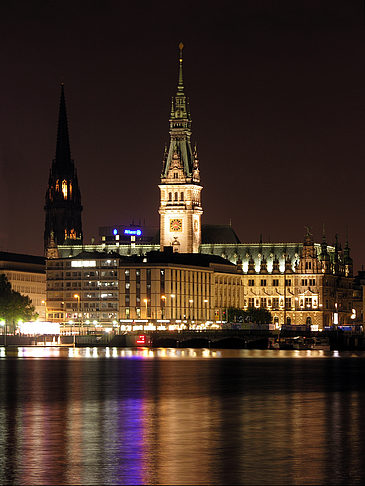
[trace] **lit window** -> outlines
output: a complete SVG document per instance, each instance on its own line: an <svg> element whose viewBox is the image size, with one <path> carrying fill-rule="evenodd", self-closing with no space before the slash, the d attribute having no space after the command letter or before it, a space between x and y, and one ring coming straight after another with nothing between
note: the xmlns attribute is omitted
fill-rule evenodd
<svg viewBox="0 0 365 486"><path fill-rule="evenodd" d="M62 191L64 199L67 199L67 182L68 181L64 180L62 182Z"/></svg>

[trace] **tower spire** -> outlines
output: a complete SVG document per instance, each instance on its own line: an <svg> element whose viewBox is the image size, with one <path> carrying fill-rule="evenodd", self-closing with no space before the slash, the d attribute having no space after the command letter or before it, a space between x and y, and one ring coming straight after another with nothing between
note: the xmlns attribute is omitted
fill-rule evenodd
<svg viewBox="0 0 365 486"><path fill-rule="evenodd" d="M56 165L65 167L71 163L71 155L69 139L67 118L65 97L64 90L64 86L62 82L61 87L61 91L59 107L58 127L57 132L56 152L55 161Z"/></svg>

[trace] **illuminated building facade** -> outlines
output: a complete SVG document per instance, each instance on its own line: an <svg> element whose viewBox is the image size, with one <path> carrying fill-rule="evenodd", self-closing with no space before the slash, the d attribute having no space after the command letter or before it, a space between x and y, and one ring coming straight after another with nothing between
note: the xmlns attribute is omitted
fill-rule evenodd
<svg viewBox="0 0 365 486"><path fill-rule="evenodd" d="M244 307L259 307L268 309L273 317L273 322L279 326L284 324L293 326L298 325L315 326L311 329L321 329L335 325L351 324L353 317L353 294L352 261L350 257L348 244L342 253L337 242L333 248L328 246L324 236L321 245L315 244L309 230L299 251L294 256L294 265L291 258L283 253L280 260L276 254L270 253L271 258L266 258L261 246L258 269L254 258L250 257L247 270L244 275Z"/></svg>
<svg viewBox="0 0 365 486"><path fill-rule="evenodd" d="M72 258L48 258L47 263L47 319L53 322L70 322L79 326L88 326L101 323L105 325L110 325L118 319L118 267L120 255L100 252L83 252Z"/></svg>
<svg viewBox="0 0 365 486"><path fill-rule="evenodd" d="M46 262L44 257L4 252L0 252L0 273L5 275L10 283L13 290L29 297L40 319L45 319L46 315Z"/></svg>
<svg viewBox="0 0 365 486"><path fill-rule="evenodd" d="M142 256L136 256L120 261L119 276L120 306L120 320L167 320L172 323L181 322L201 324L222 319L228 307L243 307L243 282L240 268L228 261L215 255L191 254L170 251L167 247L164 252L155 251Z"/></svg>
<svg viewBox="0 0 365 486"><path fill-rule="evenodd" d="M228 307L243 307L244 299L242 273L239 267L216 255L188 254L174 253L166 248L165 252L154 251L142 256L123 257L118 254L98 252L84 252L70 258L55 258L47 260L47 319L53 322L68 323L88 329L95 328L95 325L104 327L114 326L124 320L135 320L146 319L156 322L157 319L184 320L202 323L222 319Z"/></svg>
<svg viewBox="0 0 365 486"><path fill-rule="evenodd" d="M56 149L56 155L51 167L50 172L47 192L45 198L45 211L46 215L44 237L44 247L46 252L53 240L56 245L82 243L83 238L81 216L82 209L80 192L78 184L77 174L74 162L71 158L64 89L62 84L59 111L58 127Z"/></svg>

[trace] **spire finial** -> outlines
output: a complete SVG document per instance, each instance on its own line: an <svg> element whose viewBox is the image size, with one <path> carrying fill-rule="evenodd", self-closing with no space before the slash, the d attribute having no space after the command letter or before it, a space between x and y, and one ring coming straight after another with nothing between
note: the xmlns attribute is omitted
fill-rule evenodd
<svg viewBox="0 0 365 486"><path fill-rule="evenodd" d="M180 92L183 94L184 87L183 82L183 48L184 46L182 42L180 42L179 47L180 52L179 57L179 70L178 89L178 93Z"/></svg>

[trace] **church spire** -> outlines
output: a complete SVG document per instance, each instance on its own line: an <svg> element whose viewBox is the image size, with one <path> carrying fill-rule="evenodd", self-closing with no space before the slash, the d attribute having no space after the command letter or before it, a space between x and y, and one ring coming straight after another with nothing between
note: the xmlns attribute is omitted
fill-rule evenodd
<svg viewBox="0 0 365 486"><path fill-rule="evenodd" d="M82 209L80 189L79 188L77 174L74 163L71 157L65 99L64 86L61 84L61 93L60 97L56 149L55 159L53 159L49 176L48 188L46 192L45 205L46 218L44 236L44 246L46 254L48 249L52 249L54 245L71 244L81 244L83 239L81 216Z"/></svg>
<svg viewBox="0 0 365 486"><path fill-rule="evenodd" d="M61 87L61 92L59 106L58 128L57 133L56 153L55 158L55 164L61 167L67 167L71 162L71 155L69 139L67 118L65 97L64 90L64 86L62 82Z"/></svg>

